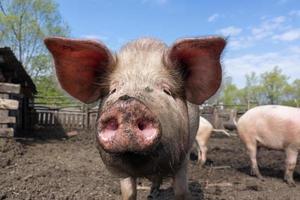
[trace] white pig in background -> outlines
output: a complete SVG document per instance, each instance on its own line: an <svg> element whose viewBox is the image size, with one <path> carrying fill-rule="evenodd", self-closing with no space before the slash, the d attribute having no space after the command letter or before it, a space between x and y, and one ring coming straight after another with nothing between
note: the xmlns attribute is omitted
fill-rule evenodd
<svg viewBox="0 0 300 200"><path fill-rule="evenodd" d="M188 198L187 169L187 159L191 147L195 139L198 126L199 112L197 104L201 104L218 90L222 79L222 71L220 63L220 56L226 43L224 39L220 37L194 38L183 39L176 42L170 47L158 40L146 38L133 41L126 44L118 53L112 53L104 44L94 41L52 37L45 40L45 44L53 56L56 70L56 74L61 85L69 94L85 103L91 103L100 99L96 133L95 136L101 157L108 170L122 178L121 185L122 200L137 199L136 184L136 178L145 177L152 181L153 185L152 189L158 189L162 178L172 177L175 199L184 199Z"/></svg>
<svg viewBox="0 0 300 200"><path fill-rule="evenodd" d="M214 129L212 125L209 121L202 117L200 117L199 120L199 127L197 131L195 143L196 143L196 147L198 155L198 163L201 163L201 165L204 165L206 161L207 157L206 158L208 147L207 149L207 144L212 132L221 132L228 136L230 136L230 134L224 130L220 129Z"/></svg>
<svg viewBox="0 0 300 200"><path fill-rule="evenodd" d="M300 108L276 105L266 105L264 106L259 106L251 109L244 114L238 121L237 125L238 133L241 139L245 143L251 162L251 174L256 176L261 179L263 179L259 171L256 157L257 151L257 146L260 145L269 148L279 150L284 150L286 155L284 180L291 186L295 186L295 183L293 179L293 173L297 160L298 151L300 147Z"/></svg>

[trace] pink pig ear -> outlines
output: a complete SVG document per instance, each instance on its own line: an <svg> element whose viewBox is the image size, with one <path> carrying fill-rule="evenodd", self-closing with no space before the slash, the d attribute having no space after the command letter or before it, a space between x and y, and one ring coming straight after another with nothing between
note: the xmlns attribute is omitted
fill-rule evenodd
<svg viewBox="0 0 300 200"><path fill-rule="evenodd" d="M112 65L114 64L112 55L105 45L94 41L84 40L78 40L54 37L49 37L44 40L45 44L51 53L54 59L57 77L63 89L67 91L72 96L85 103L92 103L102 96L104 92L103 86L103 80L106 80L107 73L111 70Z"/></svg>
<svg viewBox="0 0 300 200"><path fill-rule="evenodd" d="M181 73L183 77L185 93L187 100L195 104L201 104L215 93L219 87L221 83L222 77L222 70L220 62L220 58L222 51L226 45L226 41L220 37L211 37L207 38L199 38L185 39L177 42L169 49L166 60L165 59L167 65L177 68Z"/></svg>

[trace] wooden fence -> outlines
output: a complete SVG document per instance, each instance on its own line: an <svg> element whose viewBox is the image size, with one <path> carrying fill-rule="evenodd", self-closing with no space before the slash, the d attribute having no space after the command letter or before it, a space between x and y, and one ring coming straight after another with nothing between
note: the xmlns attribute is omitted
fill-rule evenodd
<svg viewBox="0 0 300 200"><path fill-rule="evenodd" d="M30 115L33 120L32 127L47 128L52 128L75 129L92 129L95 127L97 116L97 109L86 109L88 108L83 109L74 107L68 108L52 108L39 106L35 106L34 111L31 111Z"/></svg>
<svg viewBox="0 0 300 200"><path fill-rule="evenodd" d="M13 137L14 135L15 130L16 116L11 116L11 111L13 110L17 110L20 103L16 100L8 99L10 98L10 94L19 94L20 92L20 85L17 84L3 83L1 81L0 86L0 137Z"/></svg>
<svg viewBox="0 0 300 200"><path fill-rule="evenodd" d="M33 121L32 127L47 128L61 128L69 130L72 129L94 129L96 125L98 110L97 108L89 109L85 106L61 107L53 108L39 105L39 106L36 105L29 115ZM213 124L215 128L224 128L224 123L233 123L233 117L238 117L245 111L236 112L236 109L226 108L228 109L223 108L221 109L217 107L211 106L206 106L201 108L201 115L207 119ZM231 111L235 111L234 113Z"/></svg>
<svg viewBox="0 0 300 200"><path fill-rule="evenodd" d="M200 110L201 116L205 118L212 124L214 128L219 129L226 129L226 127L230 126L234 126L234 120L236 120L247 111L247 107L243 105L239 105L239 108L235 105L227 106L221 105L210 106L212 105L204 105L206 106L201 106Z"/></svg>
<svg viewBox="0 0 300 200"><path fill-rule="evenodd" d="M35 108L31 110L25 115L31 120L27 120L31 123L30 128L60 128L69 130L72 129L94 129L96 125L97 116L98 112L98 108L88 108L88 106L77 102L67 102L61 101L66 97L60 96L55 97L51 96L52 97L35 96L35 103L29 106ZM215 128L224 128L224 123L233 123L232 121L233 115L232 117L231 111L233 110L237 111L237 116L239 116L247 110L247 105L227 105L219 104L214 106L207 104L200 106L202 116L209 120L213 124ZM51 99L52 105L46 105L41 103L46 99Z"/></svg>

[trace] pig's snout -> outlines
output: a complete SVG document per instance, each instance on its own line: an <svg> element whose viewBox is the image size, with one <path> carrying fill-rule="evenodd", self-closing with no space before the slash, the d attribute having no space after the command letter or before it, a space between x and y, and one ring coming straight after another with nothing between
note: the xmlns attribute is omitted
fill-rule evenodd
<svg viewBox="0 0 300 200"><path fill-rule="evenodd" d="M104 150L111 153L138 152L145 152L149 151L156 146L160 139L161 135L161 127L159 122L157 118L144 104L137 100L133 98L127 98L128 96L125 98L119 98L119 100L101 114L99 119L98 130L98 141Z"/></svg>

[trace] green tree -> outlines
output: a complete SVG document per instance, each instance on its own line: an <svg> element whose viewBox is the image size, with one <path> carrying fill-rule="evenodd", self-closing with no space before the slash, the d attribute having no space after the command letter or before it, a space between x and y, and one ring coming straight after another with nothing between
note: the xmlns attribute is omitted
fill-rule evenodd
<svg viewBox="0 0 300 200"><path fill-rule="evenodd" d="M52 75L43 75L36 78L35 77L35 82L37 86L37 90L39 91L38 96L35 101L38 104L46 104L52 106L63 106L76 105L76 101L72 101L72 99L66 97L64 92L62 90L58 89L56 84L52 83L55 82L55 77Z"/></svg>
<svg viewBox="0 0 300 200"><path fill-rule="evenodd" d="M247 105L248 109L252 107L257 105L268 104L280 104L300 107L300 79L295 79L290 85L287 76L283 74L281 69L275 66L271 71L267 71L259 76L257 76L255 72L251 72L250 74L246 74L245 79L246 79L246 83L245 87L240 89L235 86L232 82L231 77L225 77L225 79L219 100L228 105L237 104Z"/></svg>
<svg viewBox="0 0 300 200"><path fill-rule="evenodd" d="M261 87L259 84L259 78L254 71L249 74L246 74L245 76L246 80L246 84L244 88L242 89L241 90L239 94L240 94L240 102L243 104L248 104L246 105L253 104L258 104L260 100Z"/></svg>
<svg viewBox="0 0 300 200"><path fill-rule="evenodd" d="M224 104L227 105L233 105L238 103L238 93L239 91L237 87L233 84L229 84L224 88L224 92L222 98L221 98Z"/></svg>
<svg viewBox="0 0 300 200"><path fill-rule="evenodd" d="M288 90L288 77L282 73L282 70L280 69L276 66L277 67L274 67L272 71L261 74L261 79L260 83L262 88L261 95L262 100L264 104L281 104L285 101L287 100L285 95Z"/></svg>
<svg viewBox="0 0 300 200"><path fill-rule="evenodd" d="M62 36L67 36L69 33L69 29L65 22L64 23L58 11L58 6L54 0L0 0L0 46L7 46L11 48L28 73L36 84L39 96L45 96L62 95L61 91L57 89L57 85L52 77L53 71L51 58L43 42L44 38L49 35ZM44 103L50 102L50 98L46 98Z"/></svg>
<svg viewBox="0 0 300 200"><path fill-rule="evenodd" d="M289 100L286 104L298 107L300 107L300 79L297 79L293 81L289 88L290 99Z"/></svg>
<svg viewBox="0 0 300 200"><path fill-rule="evenodd" d="M300 79L296 79L292 84L293 89L295 97L294 95L294 97L300 100Z"/></svg>
<svg viewBox="0 0 300 200"><path fill-rule="evenodd" d="M43 43L44 36L51 35L63 36L69 33L68 27L62 20L58 10L58 5L52 0L1 0L0 3L0 46L9 46L14 52L29 74L34 78L34 76L42 67L35 64L41 64L41 62L46 60L42 58L42 60L38 62L35 61L40 58L39 55L49 55ZM48 68L48 73L51 73L51 68ZM48 65L48 59L47 62L42 64Z"/></svg>
<svg viewBox="0 0 300 200"><path fill-rule="evenodd" d="M226 105L233 105L238 103L238 94L239 90L232 82L232 77L227 76L224 81L222 90L220 98L220 101L224 103Z"/></svg>

